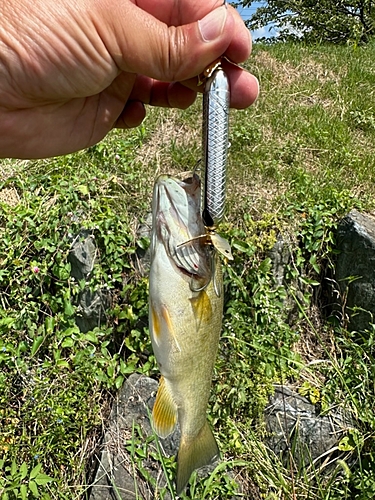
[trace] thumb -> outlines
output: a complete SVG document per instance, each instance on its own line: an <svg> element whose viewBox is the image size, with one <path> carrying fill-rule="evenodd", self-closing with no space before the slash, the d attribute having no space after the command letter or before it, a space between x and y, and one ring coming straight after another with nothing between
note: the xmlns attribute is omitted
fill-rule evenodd
<svg viewBox="0 0 375 500"><path fill-rule="evenodd" d="M235 23L231 11L224 6L215 9L199 21L181 26L168 26L130 2L122 3L118 1L116 10L113 6L100 16L104 23L99 32L111 56L119 68L123 71L141 74L162 81L182 81L195 76L200 73L214 60L222 55L230 44Z"/></svg>

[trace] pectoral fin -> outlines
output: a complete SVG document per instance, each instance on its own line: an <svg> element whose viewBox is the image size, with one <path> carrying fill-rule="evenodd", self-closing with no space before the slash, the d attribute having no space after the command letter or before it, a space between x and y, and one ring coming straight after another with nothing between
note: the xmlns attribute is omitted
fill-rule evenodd
<svg viewBox="0 0 375 500"><path fill-rule="evenodd" d="M197 330L201 328L202 324L208 324L212 319L212 307L210 299L208 295L205 290L204 290L199 293L198 297L191 298L190 301L193 309L195 321L196 321L196 326Z"/></svg>
<svg viewBox="0 0 375 500"><path fill-rule="evenodd" d="M152 414L153 427L157 435L162 438L165 438L172 433L176 426L177 422L177 408L169 391L165 381L164 376L160 378L159 386Z"/></svg>
<svg viewBox="0 0 375 500"><path fill-rule="evenodd" d="M182 492L194 470L211 463L214 458L219 455L219 450L216 441L208 424L207 421L199 433L194 439L190 439L185 436L182 436L178 453L178 463L176 485L177 496Z"/></svg>
<svg viewBox="0 0 375 500"><path fill-rule="evenodd" d="M159 347L166 338L172 338L175 344L177 351L181 352L181 349L176 336L174 327L169 311L165 305L159 305L158 310L151 301L150 310L150 333L151 337L157 346Z"/></svg>

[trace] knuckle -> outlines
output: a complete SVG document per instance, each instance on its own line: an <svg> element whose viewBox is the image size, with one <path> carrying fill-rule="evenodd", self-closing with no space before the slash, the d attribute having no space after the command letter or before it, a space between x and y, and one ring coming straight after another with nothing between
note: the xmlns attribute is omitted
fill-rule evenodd
<svg viewBox="0 0 375 500"><path fill-rule="evenodd" d="M164 68L168 81L181 81L189 77L187 70L188 60L186 55L187 41L187 37L185 32L183 29L172 26L168 30L168 42L166 46L167 53L164 58Z"/></svg>

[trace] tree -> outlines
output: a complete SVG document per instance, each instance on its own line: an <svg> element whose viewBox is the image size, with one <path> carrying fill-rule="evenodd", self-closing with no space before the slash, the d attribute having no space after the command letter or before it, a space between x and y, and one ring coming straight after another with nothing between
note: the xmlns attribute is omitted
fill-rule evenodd
<svg viewBox="0 0 375 500"><path fill-rule="evenodd" d="M247 24L250 29L254 30L272 23L277 29L281 40L299 39L308 41L319 42L325 41L335 43L343 43L347 42L358 43L367 43L375 34L375 0L270 0L263 6L258 8ZM240 3L245 7L258 2L251 0L244 0Z"/></svg>

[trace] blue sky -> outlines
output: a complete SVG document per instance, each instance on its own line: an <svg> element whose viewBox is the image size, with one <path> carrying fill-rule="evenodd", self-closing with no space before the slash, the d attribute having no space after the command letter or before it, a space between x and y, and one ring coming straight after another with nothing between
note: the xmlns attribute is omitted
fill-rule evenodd
<svg viewBox="0 0 375 500"><path fill-rule="evenodd" d="M240 13L243 20L246 20L250 18L252 14L256 11L257 8L266 3L265 1L258 1L260 2L255 2L249 7L238 7L237 9ZM253 31L252 32L253 41L254 40L258 39L256 38L275 36L275 32L273 29L270 33L270 30L268 26L263 28Z"/></svg>

